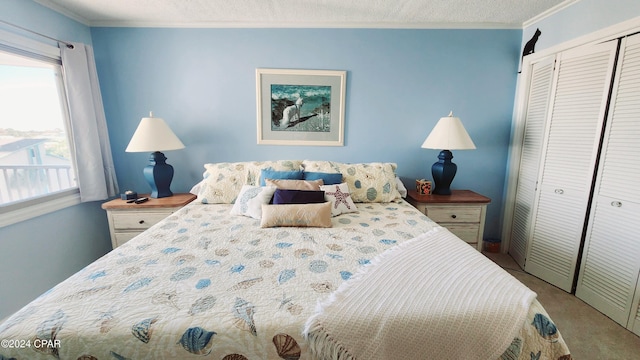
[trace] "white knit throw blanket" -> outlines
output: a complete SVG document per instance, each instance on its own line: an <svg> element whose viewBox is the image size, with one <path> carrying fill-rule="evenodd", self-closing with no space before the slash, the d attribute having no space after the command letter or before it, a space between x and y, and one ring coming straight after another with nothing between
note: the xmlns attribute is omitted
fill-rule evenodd
<svg viewBox="0 0 640 360"><path fill-rule="evenodd" d="M312 354L317 359L355 360L422 359L497 359L508 347L522 326L530 305L537 295L487 258L444 228L438 227L381 254L352 278L343 284L323 303L319 303L315 314L307 320L304 332Z"/></svg>

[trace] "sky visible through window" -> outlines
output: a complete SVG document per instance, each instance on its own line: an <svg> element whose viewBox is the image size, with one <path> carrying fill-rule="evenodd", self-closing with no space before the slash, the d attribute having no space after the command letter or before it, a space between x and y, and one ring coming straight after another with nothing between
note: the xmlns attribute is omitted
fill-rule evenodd
<svg viewBox="0 0 640 360"><path fill-rule="evenodd" d="M12 129L22 131L39 130L64 129L54 71L50 68L41 68L6 65L0 65L0 127L4 129Z"/></svg>
<svg viewBox="0 0 640 360"><path fill-rule="evenodd" d="M0 206L76 187L75 176L63 112L61 108L62 103L58 88L60 72L58 65L0 51Z"/></svg>

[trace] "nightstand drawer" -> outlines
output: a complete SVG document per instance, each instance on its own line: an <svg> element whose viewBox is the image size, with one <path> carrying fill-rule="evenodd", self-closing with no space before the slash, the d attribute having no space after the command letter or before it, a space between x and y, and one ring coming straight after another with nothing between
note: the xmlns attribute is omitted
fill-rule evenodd
<svg viewBox="0 0 640 360"><path fill-rule="evenodd" d="M115 232L114 235L116 246L119 246L125 243L134 237L140 234L142 232Z"/></svg>
<svg viewBox="0 0 640 360"><path fill-rule="evenodd" d="M138 230L145 230L159 222L172 213L170 212L137 212L127 211L121 212L113 211L113 221L114 229L119 230L133 229Z"/></svg>
<svg viewBox="0 0 640 360"><path fill-rule="evenodd" d="M463 240L468 243L472 243L474 244L478 242L479 235L479 231L480 227L479 224L454 224L448 223L443 225L450 231L457 236Z"/></svg>
<svg viewBox="0 0 640 360"><path fill-rule="evenodd" d="M425 210L426 215L434 221L438 223L479 223L481 219L481 213L482 209L478 206L437 206L429 205Z"/></svg>

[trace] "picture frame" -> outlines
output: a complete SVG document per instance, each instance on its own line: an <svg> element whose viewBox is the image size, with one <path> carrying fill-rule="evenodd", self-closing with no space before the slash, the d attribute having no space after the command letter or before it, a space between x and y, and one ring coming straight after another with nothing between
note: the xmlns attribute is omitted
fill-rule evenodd
<svg viewBox="0 0 640 360"><path fill-rule="evenodd" d="M257 143L267 145L340 146L344 146L344 131L346 76L346 71L334 70L310 70L257 68L256 73L257 124Z"/></svg>

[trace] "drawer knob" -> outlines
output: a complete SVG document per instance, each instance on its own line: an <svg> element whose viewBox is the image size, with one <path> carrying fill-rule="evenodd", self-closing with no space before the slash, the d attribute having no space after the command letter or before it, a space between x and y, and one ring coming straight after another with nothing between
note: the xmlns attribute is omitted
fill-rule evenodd
<svg viewBox="0 0 640 360"><path fill-rule="evenodd" d="M562 189L556 189L553 191L557 194L563 194L564 192L564 190Z"/></svg>
<svg viewBox="0 0 640 360"><path fill-rule="evenodd" d="M457 215L453 214L452 213L451 218L455 219L456 217L457 219Z"/></svg>
<svg viewBox="0 0 640 360"><path fill-rule="evenodd" d="M143 224L145 221L144 220L140 220L139 223L139 224Z"/></svg>
<svg viewBox="0 0 640 360"><path fill-rule="evenodd" d="M619 201L612 201L611 204L611 206L617 207L621 207L622 205L623 204Z"/></svg>

